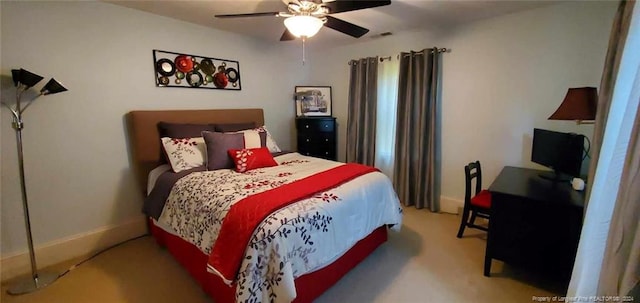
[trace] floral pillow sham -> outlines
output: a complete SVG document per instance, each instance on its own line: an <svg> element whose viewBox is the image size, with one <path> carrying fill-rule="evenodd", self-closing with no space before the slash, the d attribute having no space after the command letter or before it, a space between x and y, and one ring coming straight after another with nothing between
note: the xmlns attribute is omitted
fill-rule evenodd
<svg viewBox="0 0 640 303"><path fill-rule="evenodd" d="M161 139L165 153L173 171L177 173L181 171L205 165L205 160L206 152L204 138L200 137L196 138L175 138L163 137Z"/></svg>

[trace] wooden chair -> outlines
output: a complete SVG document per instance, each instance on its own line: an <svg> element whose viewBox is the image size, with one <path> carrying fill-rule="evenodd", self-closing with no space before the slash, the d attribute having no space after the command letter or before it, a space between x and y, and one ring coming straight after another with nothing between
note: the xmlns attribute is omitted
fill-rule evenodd
<svg viewBox="0 0 640 303"><path fill-rule="evenodd" d="M476 161L465 166L465 177L466 185L464 207L462 215L462 218L457 237L461 238L464 232L465 227L474 228L486 231L489 231L486 227L475 225L475 219L478 217L489 219L491 211L491 193L487 190L481 190L482 186L482 178L480 162ZM472 198L472 182L475 178L475 190ZM469 221L469 215L471 212L471 217Z"/></svg>

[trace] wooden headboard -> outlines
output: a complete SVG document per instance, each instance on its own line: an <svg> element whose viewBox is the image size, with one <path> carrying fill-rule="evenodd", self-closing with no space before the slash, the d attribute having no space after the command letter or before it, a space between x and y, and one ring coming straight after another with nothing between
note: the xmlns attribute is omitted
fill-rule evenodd
<svg viewBox="0 0 640 303"><path fill-rule="evenodd" d="M128 132L129 147L131 151L132 167L134 170L141 190L146 196L147 180L149 172L162 163L162 149L157 126L158 122L162 121L174 123L181 123L202 124L255 122L258 126L264 125L264 118L263 109L220 109L218 110L169 110L147 111L131 111L126 116Z"/></svg>

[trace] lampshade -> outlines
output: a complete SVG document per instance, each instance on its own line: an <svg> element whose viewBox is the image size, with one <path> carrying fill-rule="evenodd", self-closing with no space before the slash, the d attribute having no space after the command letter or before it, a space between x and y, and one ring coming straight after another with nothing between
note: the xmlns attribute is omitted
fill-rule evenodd
<svg viewBox="0 0 640 303"><path fill-rule="evenodd" d="M569 89L563 101L556 111L547 119L551 120L595 120L597 105L597 89L594 87L582 87L580 88L569 88Z"/></svg>
<svg viewBox="0 0 640 303"><path fill-rule="evenodd" d="M293 16L285 19L284 23L289 32L297 37L311 37L315 35L320 29L323 25L324 22L320 19L315 17L309 16Z"/></svg>
<svg viewBox="0 0 640 303"><path fill-rule="evenodd" d="M58 82L53 78L48 81L48 82L41 90L40 92L44 95L54 94L57 93L62 92L67 90L62 84Z"/></svg>
<svg viewBox="0 0 640 303"><path fill-rule="evenodd" d="M12 76L14 84L17 87L19 83L24 85L28 88L32 87L33 86L43 79L44 78L40 76L23 69L14 69L10 72L12 72Z"/></svg>

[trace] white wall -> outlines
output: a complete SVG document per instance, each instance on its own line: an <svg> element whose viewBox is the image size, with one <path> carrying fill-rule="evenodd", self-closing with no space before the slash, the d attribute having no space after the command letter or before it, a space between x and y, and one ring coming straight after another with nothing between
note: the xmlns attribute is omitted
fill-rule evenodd
<svg viewBox="0 0 640 303"><path fill-rule="evenodd" d="M533 127L580 133L590 136L593 130L592 126L578 126L573 122L546 120L560 103L569 87L592 86L598 87L608 43L608 39L617 3L613 1L568 2L472 23L462 27L441 31L408 33L382 38L351 46L322 51L325 55L314 61L310 80L315 84L333 86L334 111L340 124L339 154L344 160L348 88L348 60L369 56L395 56L399 51L418 50L434 46L451 48L452 52L443 54L442 125L442 195L445 201L461 201L464 196L464 165L477 159L481 160L486 188L505 165L542 168L530 161ZM325 77L330 73L337 77Z"/></svg>
<svg viewBox="0 0 640 303"><path fill-rule="evenodd" d="M12 68L24 68L45 77L38 89L52 76L61 81L70 91L40 98L25 114L24 145L25 165L33 234L36 246L55 240L122 223L141 216L142 201L129 162L123 117L129 111L139 109L264 108L266 123L281 147L290 148L293 134L293 105L291 99L293 88L304 76L298 60L298 45L259 42L249 38L101 2L1 2L1 48L2 99L14 102L14 89L9 76ZM224 91L204 89L162 88L154 87L152 49L239 60L243 91ZM2 164L1 253L5 255L25 251L26 243L20 195L14 130L10 127L11 116L7 110L2 109Z"/></svg>
<svg viewBox="0 0 640 303"><path fill-rule="evenodd" d="M481 159L487 187L504 165L541 168L530 161L533 127L562 131L581 133L591 137L594 127L587 125L577 125L573 122L546 120L561 103L569 87L599 86L611 28L617 2L569 2L492 20L460 29L443 41L443 45L449 46L455 51L445 56L443 99L443 196L463 197L464 189L463 181L464 175L462 168L465 164L476 159Z"/></svg>

